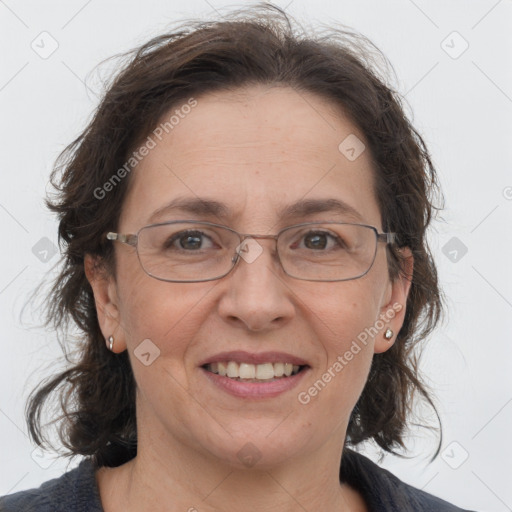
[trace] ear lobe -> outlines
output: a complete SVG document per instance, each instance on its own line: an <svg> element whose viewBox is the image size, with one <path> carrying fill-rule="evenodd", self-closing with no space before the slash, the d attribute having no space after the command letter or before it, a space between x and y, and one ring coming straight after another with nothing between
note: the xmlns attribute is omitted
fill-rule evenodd
<svg viewBox="0 0 512 512"><path fill-rule="evenodd" d="M95 302L99 326L105 339L112 335L115 337L115 352L121 352L126 348L123 330L121 326L116 283L113 276L109 275L99 259L87 253L84 259L84 268L86 276L93 291Z"/></svg>
<svg viewBox="0 0 512 512"><path fill-rule="evenodd" d="M391 295L387 304L381 308L381 312L380 317L385 324L383 328L376 336L374 348L374 353L381 353L387 351L393 344L403 324L405 318L407 299L411 287L414 264L414 258L409 247L398 249L402 254L404 271L399 273L395 280L391 282ZM390 339L386 339L384 335L388 328L393 333Z"/></svg>

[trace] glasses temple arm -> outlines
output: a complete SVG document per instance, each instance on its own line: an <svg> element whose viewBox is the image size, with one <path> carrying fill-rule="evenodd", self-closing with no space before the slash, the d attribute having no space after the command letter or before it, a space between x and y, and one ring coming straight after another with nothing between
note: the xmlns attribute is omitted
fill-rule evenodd
<svg viewBox="0 0 512 512"><path fill-rule="evenodd" d="M388 244L392 244L397 242L397 234L395 233L377 233L377 236L378 240L386 242Z"/></svg>
<svg viewBox="0 0 512 512"><path fill-rule="evenodd" d="M123 234L112 232L108 232L106 236L107 240L118 241L129 245L136 246L137 242L137 235L129 234Z"/></svg>

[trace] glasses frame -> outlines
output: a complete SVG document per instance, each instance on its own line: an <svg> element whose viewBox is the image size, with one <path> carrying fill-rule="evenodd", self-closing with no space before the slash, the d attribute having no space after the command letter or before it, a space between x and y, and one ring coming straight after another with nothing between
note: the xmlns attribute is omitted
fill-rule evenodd
<svg viewBox="0 0 512 512"><path fill-rule="evenodd" d="M240 259L240 252L236 251L231 260L232 266L228 271L221 275L213 278L196 280L177 280L161 278L150 273L144 266L141 260L138 248L139 233L145 229L158 226L184 223L201 224L225 229L237 235L240 241L238 247L248 238L261 239L274 239L276 243L276 250L277 258L282 269L285 274L295 279L307 281L324 282L337 282L353 280L360 278L367 274L375 262L379 241L387 245L396 243L397 237L396 233L379 233L378 229L373 226L365 224L333 221L314 221L296 224L286 227L281 230L275 235L267 235L240 233L233 229L227 226L206 221L188 220L177 220L147 225L142 227L134 234L125 234L113 232L106 233L106 239L129 245L135 248L139 262L142 268L147 275L155 279L166 282L177 282L182 283L205 282L221 279L233 271ZM374 233L376 238L375 251L369 268L363 273L355 277L340 279L308 279L297 277L288 273L282 264L278 248L278 239L282 233L290 229L315 224L330 224L359 226L371 229Z"/></svg>

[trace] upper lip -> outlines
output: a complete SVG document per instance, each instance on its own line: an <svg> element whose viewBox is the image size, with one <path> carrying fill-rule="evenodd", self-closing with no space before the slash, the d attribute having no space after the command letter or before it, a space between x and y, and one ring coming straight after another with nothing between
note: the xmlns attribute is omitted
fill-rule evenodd
<svg viewBox="0 0 512 512"><path fill-rule="evenodd" d="M207 358L202 361L198 366L203 366L212 363L233 361L239 363L261 364L266 363L290 363L301 366L308 365L307 361L294 355L282 352L270 352L252 353L240 350L238 351L229 351L218 353Z"/></svg>

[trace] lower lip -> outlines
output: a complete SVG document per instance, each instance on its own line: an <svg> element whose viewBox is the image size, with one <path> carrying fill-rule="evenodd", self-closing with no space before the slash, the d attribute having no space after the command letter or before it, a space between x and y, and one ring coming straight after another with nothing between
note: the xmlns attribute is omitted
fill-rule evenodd
<svg viewBox="0 0 512 512"><path fill-rule="evenodd" d="M213 373L203 368L200 368L205 374L208 379L221 389L234 396L244 398L270 398L275 397L292 389L301 381L305 374L309 371L309 367L303 369L297 374L267 382L247 382L235 380L218 374Z"/></svg>

